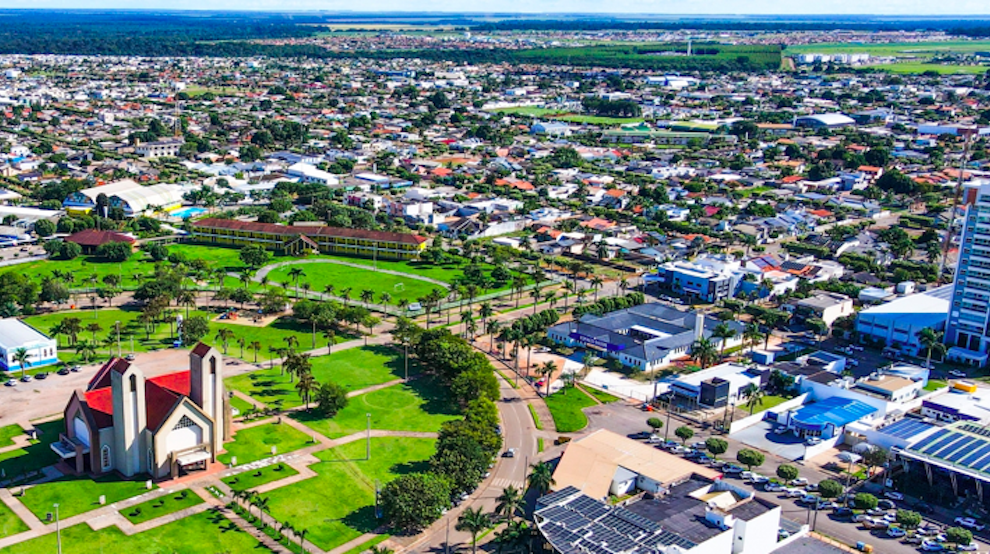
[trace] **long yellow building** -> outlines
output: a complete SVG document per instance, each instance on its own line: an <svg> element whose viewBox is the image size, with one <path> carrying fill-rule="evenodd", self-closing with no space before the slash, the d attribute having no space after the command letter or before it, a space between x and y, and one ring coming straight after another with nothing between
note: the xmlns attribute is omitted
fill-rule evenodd
<svg viewBox="0 0 990 554"><path fill-rule="evenodd" d="M296 255L311 251L321 253L408 260L417 258L428 242L427 238L413 234L306 225L287 226L283 225L211 218L194 221L192 232L195 239L206 243L244 246L258 244L270 249Z"/></svg>

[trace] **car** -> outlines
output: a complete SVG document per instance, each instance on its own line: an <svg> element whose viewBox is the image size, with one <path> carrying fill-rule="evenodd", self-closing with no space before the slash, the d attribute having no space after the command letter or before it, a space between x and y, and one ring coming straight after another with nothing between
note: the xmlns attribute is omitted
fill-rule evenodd
<svg viewBox="0 0 990 554"><path fill-rule="evenodd" d="M497 435L502 435L502 429L501 425L496 425L495 427L495 431Z"/></svg>
<svg viewBox="0 0 990 554"><path fill-rule="evenodd" d="M879 509L887 510L891 510L896 509L896 505L892 500L882 499L878 501L877 505Z"/></svg>
<svg viewBox="0 0 990 554"><path fill-rule="evenodd" d="M806 494L800 498L798 502L805 504L813 504L819 502L820 497L814 495Z"/></svg>
<svg viewBox="0 0 990 554"><path fill-rule="evenodd" d="M751 481L754 485L756 484L769 483L769 477L763 475L757 474L753 474Z"/></svg>
<svg viewBox="0 0 990 554"><path fill-rule="evenodd" d="M21 380L19 381L26 383L31 381L32 379L33 378L29 375L25 375L19 379Z"/></svg>
<svg viewBox="0 0 990 554"><path fill-rule="evenodd" d="M906 537L901 541L905 544L921 544L925 539L921 536L916 534L912 536Z"/></svg>
<svg viewBox="0 0 990 554"><path fill-rule="evenodd" d="M788 490L784 485L777 483L770 483L768 482L765 486L764 490L767 492L782 492Z"/></svg>
<svg viewBox="0 0 990 554"><path fill-rule="evenodd" d="M934 508L930 505L924 502L921 502L913 506L913 510L920 513L926 514L930 514L934 513Z"/></svg>
<svg viewBox="0 0 990 554"><path fill-rule="evenodd" d="M870 516L864 513L861 513L853 515L852 520L853 522L862 523L871 520Z"/></svg>
<svg viewBox="0 0 990 554"><path fill-rule="evenodd" d="M677 447L681 445L675 441L667 440L664 444L660 445L661 447L672 450L677 448Z"/></svg>
<svg viewBox="0 0 990 554"><path fill-rule="evenodd" d="M779 529L778 532L778 540L786 539L786 538L790 537L790 532L784 529Z"/></svg>
<svg viewBox="0 0 990 554"><path fill-rule="evenodd" d="M975 551L979 548L977 544L973 542L968 543L970 544L962 545L957 545L956 548L957 551Z"/></svg>
<svg viewBox="0 0 990 554"><path fill-rule="evenodd" d="M509 448L509 449L505 451L502 455L502 456L507 458L511 458L515 457L516 449L514 448Z"/></svg>
<svg viewBox="0 0 990 554"><path fill-rule="evenodd" d="M133 361L137 358L136 357L133 353L125 356L125 359L128 361Z"/></svg>
<svg viewBox="0 0 990 554"><path fill-rule="evenodd" d="M864 351L864 347L856 345L849 345L849 347L848 348L856 352L860 352Z"/></svg>
<svg viewBox="0 0 990 554"><path fill-rule="evenodd" d="M857 367L859 366L859 362L857 360L853 359L846 359L846 364L852 367Z"/></svg>
<svg viewBox="0 0 990 554"><path fill-rule="evenodd" d="M806 492L801 489L795 488L786 489L786 496L790 498L797 498L805 496Z"/></svg>
<svg viewBox="0 0 990 554"><path fill-rule="evenodd" d="M707 446L705 441L695 441L691 446L696 449L702 450L706 450Z"/></svg>
<svg viewBox="0 0 990 554"><path fill-rule="evenodd" d="M77 365L74 365L70 367L70 371L76 373L74 372L78 372L81 370L81 366Z"/></svg>
<svg viewBox="0 0 990 554"><path fill-rule="evenodd" d="M662 443L663 443L663 439L660 437L656 435L652 435L647 439L647 443L650 444L658 445Z"/></svg>
<svg viewBox="0 0 990 554"><path fill-rule="evenodd" d="M789 484L792 486L807 486L809 482L807 478L802 477L798 477L790 481Z"/></svg>
<svg viewBox="0 0 990 554"><path fill-rule="evenodd" d="M887 536L894 538L899 538L903 537L907 534L905 530L899 527L889 527L886 531Z"/></svg>
<svg viewBox="0 0 990 554"><path fill-rule="evenodd" d="M978 531L982 531L985 527L985 525L978 522L973 518L969 517L957 517L953 522L959 525L968 529L974 529Z"/></svg>
<svg viewBox="0 0 990 554"><path fill-rule="evenodd" d="M817 492L818 490L818 485L814 483L810 483L804 488L809 492Z"/></svg>
<svg viewBox="0 0 990 554"><path fill-rule="evenodd" d="M740 474L740 478L744 480L751 480L753 476L753 472L751 471L744 471Z"/></svg>
<svg viewBox="0 0 990 554"><path fill-rule="evenodd" d="M922 536L937 535L939 531L935 528L927 527L920 527L916 529L916 533Z"/></svg>
<svg viewBox="0 0 990 554"><path fill-rule="evenodd" d="M899 501L903 500L904 496L901 493L893 491L889 491L884 493L884 497L888 499Z"/></svg>
<svg viewBox="0 0 990 554"><path fill-rule="evenodd" d="M948 372L949 376L959 378L964 378L968 376L965 372L958 370L951 370Z"/></svg>
<svg viewBox="0 0 990 554"><path fill-rule="evenodd" d="M837 505L833 509L833 514L837 517L851 517L854 513L852 509L847 507Z"/></svg>
<svg viewBox="0 0 990 554"><path fill-rule="evenodd" d="M777 434L784 434L788 432L788 428L784 426L779 426L773 431Z"/></svg>
<svg viewBox="0 0 990 554"><path fill-rule="evenodd" d="M48 375L48 373L44 372L42 372L37 374L33 377L37 380L43 380L47 379Z"/></svg>
<svg viewBox="0 0 990 554"><path fill-rule="evenodd" d="M722 470L723 472L731 475L734 474L740 474L745 470L741 466L735 465L730 465L723 466Z"/></svg>
<svg viewBox="0 0 990 554"><path fill-rule="evenodd" d="M874 518L864 522L864 526L872 529L881 530L889 528L890 524L891 523L881 518L880 519Z"/></svg>
<svg viewBox="0 0 990 554"><path fill-rule="evenodd" d="M879 507L869 509L866 513L871 516L880 517L886 514L887 512L886 510Z"/></svg>
<svg viewBox="0 0 990 554"><path fill-rule="evenodd" d="M676 454L686 454L692 451L691 450L691 449L687 447L683 446L678 446L672 451Z"/></svg>
<svg viewBox="0 0 990 554"><path fill-rule="evenodd" d="M946 549L945 548L944 545L936 541L928 540L922 541L921 550L929 552L940 552Z"/></svg>
<svg viewBox="0 0 990 554"><path fill-rule="evenodd" d="M645 440L650 438L651 433L644 431L640 432L634 433L627 435L628 438L636 440Z"/></svg>
<svg viewBox="0 0 990 554"><path fill-rule="evenodd" d="M5 382L5 386L10 387L16 386L17 385L17 381L14 379L9 379Z"/></svg>
<svg viewBox="0 0 990 554"><path fill-rule="evenodd" d="M814 446L820 444L823 440L817 437L809 437L803 442L807 446Z"/></svg>
<svg viewBox="0 0 990 554"><path fill-rule="evenodd" d="M70 370L68 368L64 367L57 371L57 374L61 376L65 376L70 374Z"/></svg>

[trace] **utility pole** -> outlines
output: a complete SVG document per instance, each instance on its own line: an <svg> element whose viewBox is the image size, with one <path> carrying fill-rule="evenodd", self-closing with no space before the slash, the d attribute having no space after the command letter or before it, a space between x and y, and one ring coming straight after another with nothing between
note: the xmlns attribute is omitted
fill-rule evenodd
<svg viewBox="0 0 990 554"><path fill-rule="evenodd" d="M118 358L122 357L121 356L120 332L121 323L118 319L114 325L115 325L116 335L116 340L118 348Z"/></svg>
<svg viewBox="0 0 990 554"><path fill-rule="evenodd" d="M450 538L449 540L450 524L450 518L447 518L446 529L445 547L444 548L445 554L449 554L449 544Z"/></svg>
<svg viewBox="0 0 990 554"><path fill-rule="evenodd" d="M671 415L670 404L669 398L666 404L667 415L667 419L665 427L665 442L669 439L669 435Z"/></svg>
<svg viewBox="0 0 990 554"><path fill-rule="evenodd" d="M951 242L957 206L961 195L966 163L968 159L971 140L972 136L975 132L975 129L964 128L959 130L965 132L964 152L960 160L959 168L959 172L948 219L945 237L943 238L941 261L937 279L937 286L942 284L946 269L947 257Z"/></svg>
<svg viewBox="0 0 990 554"><path fill-rule="evenodd" d="M54 506L55 512L55 518L57 538L57 554L62 554L62 549L60 529L59 510L59 504L55 502Z"/></svg>

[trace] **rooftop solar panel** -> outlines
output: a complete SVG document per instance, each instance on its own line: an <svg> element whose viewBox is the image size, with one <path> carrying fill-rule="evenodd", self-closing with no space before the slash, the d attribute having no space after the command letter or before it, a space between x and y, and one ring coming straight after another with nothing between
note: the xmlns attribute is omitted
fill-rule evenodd
<svg viewBox="0 0 990 554"><path fill-rule="evenodd" d="M914 436L931 428L934 426L912 418L905 418L883 428L882 431L886 434L898 438L905 439Z"/></svg>
<svg viewBox="0 0 990 554"><path fill-rule="evenodd" d="M954 443L939 453L941 457L952 463L956 463L965 456L972 452L972 449L986 443L984 438L978 437L966 437L965 440Z"/></svg>
<svg viewBox="0 0 990 554"><path fill-rule="evenodd" d="M973 463L990 454L990 442L983 442L985 443L978 448L972 449L967 455L960 459L958 463L964 466L968 466Z"/></svg>
<svg viewBox="0 0 990 554"><path fill-rule="evenodd" d="M955 432L948 432L944 437L939 440L932 443L923 450L922 452L926 454L933 455L945 447L965 436Z"/></svg>
<svg viewBox="0 0 990 554"><path fill-rule="evenodd" d="M917 443L910 447L911 450L919 451L926 446L937 440L946 436L950 431L944 429L940 429L934 433L922 439Z"/></svg>

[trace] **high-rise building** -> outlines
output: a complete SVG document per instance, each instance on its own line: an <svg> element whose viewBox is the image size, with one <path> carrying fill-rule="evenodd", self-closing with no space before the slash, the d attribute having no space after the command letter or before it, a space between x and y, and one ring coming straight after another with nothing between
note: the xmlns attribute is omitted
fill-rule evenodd
<svg viewBox="0 0 990 554"><path fill-rule="evenodd" d="M966 208L951 304L944 341L949 348L947 358L953 361L978 366L986 365L990 351L990 182L977 182L966 186L963 192L962 200Z"/></svg>

